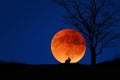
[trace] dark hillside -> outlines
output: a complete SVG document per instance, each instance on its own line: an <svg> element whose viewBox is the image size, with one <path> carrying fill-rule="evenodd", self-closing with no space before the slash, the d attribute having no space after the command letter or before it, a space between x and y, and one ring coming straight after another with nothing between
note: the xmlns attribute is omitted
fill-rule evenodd
<svg viewBox="0 0 120 80"><path fill-rule="evenodd" d="M19 63L13 63L1 62L0 65L0 69L1 79L2 77L7 78L9 78L7 77L14 79L14 78L16 79L20 78L33 79L49 79L47 80L53 79L57 80L62 79L64 80L64 78L81 80L81 79L84 80L96 80L100 79L113 78L114 80L119 79L120 79L120 75L119 77L120 71L120 60L115 60L111 62L110 61L102 63L92 66L88 65L76 64L59 64L51 65L47 64L41 65L30 65Z"/></svg>

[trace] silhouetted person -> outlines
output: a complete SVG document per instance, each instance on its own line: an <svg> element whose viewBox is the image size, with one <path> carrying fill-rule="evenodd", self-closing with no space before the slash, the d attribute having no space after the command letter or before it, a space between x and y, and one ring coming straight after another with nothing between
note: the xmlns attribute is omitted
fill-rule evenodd
<svg viewBox="0 0 120 80"><path fill-rule="evenodd" d="M68 59L65 60L65 63L69 64L71 60L69 56Z"/></svg>

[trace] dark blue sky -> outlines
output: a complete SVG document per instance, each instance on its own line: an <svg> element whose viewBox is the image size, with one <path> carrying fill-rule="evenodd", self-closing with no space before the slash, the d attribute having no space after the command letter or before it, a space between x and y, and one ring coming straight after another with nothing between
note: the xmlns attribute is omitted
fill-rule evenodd
<svg viewBox="0 0 120 80"><path fill-rule="evenodd" d="M52 55L51 53L50 44L52 38L55 33L60 30L66 28L72 28L74 27L66 26L62 25L63 23L62 15L64 15L64 9L57 5L51 2L51 0L0 0L0 61L16 62L20 62L30 64L56 64L58 63ZM120 42L118 41L116 41L118 45L117 47L108 49L102 54L97 57L97 62L101 62L107 60L112 60L116 56L120 55ZM90 64L90 54L88 48L87 49L86 53L84 57L79 63L88 64ZM120 1L118 0L115 1L119 4L120 4ZM116 31L119 31L119 29L116 29Z"/></svg>

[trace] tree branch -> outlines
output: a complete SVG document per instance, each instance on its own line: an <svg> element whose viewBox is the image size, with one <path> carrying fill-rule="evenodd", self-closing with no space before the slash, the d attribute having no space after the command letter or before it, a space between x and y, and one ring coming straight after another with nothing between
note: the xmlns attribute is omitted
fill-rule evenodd
<svg viewBox="0 0 120 80"><path fill-rule="evenodd" d="M83 0L55 0L57 4L61 5L67 12L69 14L65 16L64 17L68 24L69 24L77 28L84 36L87 41L88 46L89 44L89 48L91 47L95 48L96 52L95 51L96 55L97 55L101 54L104 48L110 47L113 42L115 39L119 39L120 38L119 34L113 35L112 31L110 31L110 30L116 22L120 21L120 20L116 19L119 17L116 17L116 13L112 12L115 10L108 8L113 5L111 2L104 0L87 0L90 1L85 3L87 4L83 4L79 2ZM98 47L99 49L97 52Z"/></svg>

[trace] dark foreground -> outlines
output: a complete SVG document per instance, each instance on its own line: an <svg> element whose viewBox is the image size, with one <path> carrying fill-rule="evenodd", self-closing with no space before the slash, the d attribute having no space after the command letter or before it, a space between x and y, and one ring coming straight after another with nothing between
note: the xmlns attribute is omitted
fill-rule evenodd
<svg viewBox="0 0 120 80"><path fill-rule="evenodd" d="M66 80L64 79L69 80L70 79L77 80L102 80L107 79L107 80L112 78L114 80L120 80L120 61L114 61L112 62L106 62L92 66L88 65L74 64L63 64L47 65L48 64L44 65L31 65L16 63L7 63L1 62L0 65L0 80L11 79L9 80L13 79L17 80L19 79L26 80L30 79L35 80L39 79L40 80Z"/></svg>

